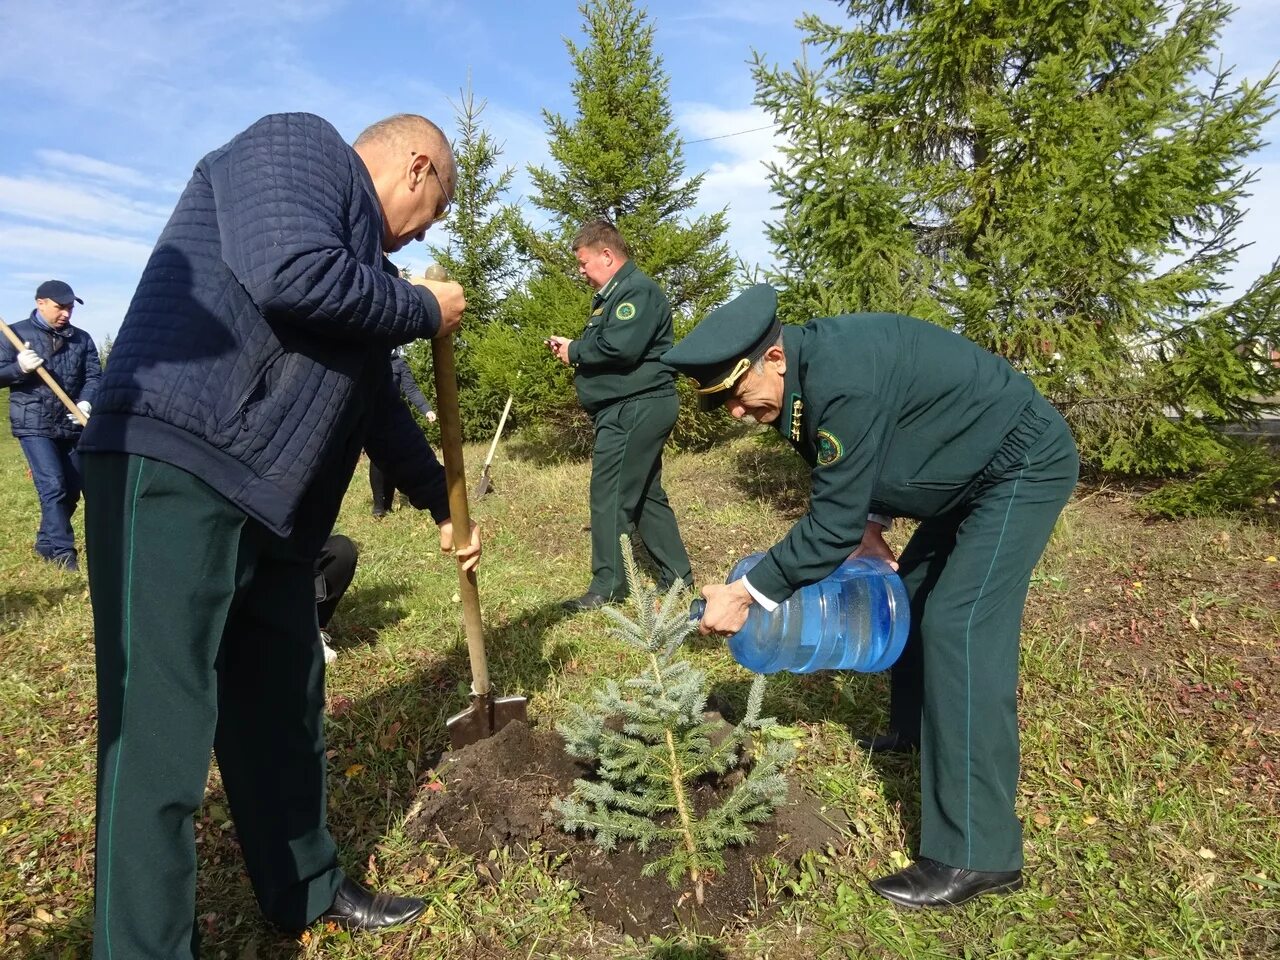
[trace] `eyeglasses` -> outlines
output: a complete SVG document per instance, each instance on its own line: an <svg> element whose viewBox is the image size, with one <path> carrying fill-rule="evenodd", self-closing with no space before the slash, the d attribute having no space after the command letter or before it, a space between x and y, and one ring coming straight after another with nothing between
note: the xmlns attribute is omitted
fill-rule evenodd
<svg viewBox="0 0 1280 960"><path fill-rule="evenodd" d="M447 190L446 190L436 164L433 160L429 160L431 169L436 178L445 202L443 209L435 218L436 221L444 220L448 216L452 203L452 198Z"/></svg>
<svg viewBox="0 0 1280 960"><path fill-rule="evenodd" d="M740 359L732 371L722 380L716 384L703 387L699 385L697 392L701 394L709 394L730 389L745 372L751 367L752 361L745 357Z"/></svg>

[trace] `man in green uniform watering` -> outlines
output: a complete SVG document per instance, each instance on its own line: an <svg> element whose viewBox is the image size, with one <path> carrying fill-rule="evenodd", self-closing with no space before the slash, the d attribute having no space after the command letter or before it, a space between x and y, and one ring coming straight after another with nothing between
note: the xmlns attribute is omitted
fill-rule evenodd
<svg viewBox="0 0 1280 960"><path fill-rule="evenodd" d="M872 882L874 890L902 907L947 907L984 893L1013 891L1021 886L1022 832L1014 807L1020 762L1016 708L1021 617L1032 571L1077 480L1078 454L1065 422L1029 381L1003 360L954 333L924 321L892 314L850 314L782 328L776 319L777 293L761 283L710 314L662 359L697 382L706 409L723 403L734 417L772 424L813 468L810 511L742 580L706 587L702 633L734 633L742 627L753 602L770 609L797 589L827 577L851 552L894 560L875 515L912 517L922 521L900 557L900 572L911 599L911 636L893 675L891 725L898 741L920 746L922 807L920 858L907 868Z"/></svg>
<svg viewBox="0 0 1280 960"><path fill-rule="evenodd" d="M613 223L601 220L585 224L572 243L581 274L596 290L587 324L577 340L551 336L546 343L559 360L575 368L574 380L580 403L593 419L595 433L590 491L593 578L585 594L563 604L572 611L590 610L627 595L619 538L634 525L659 570L659 588L665 589L678 580L693 585L690 563L661 480L662 451L680 409L672 371L659 358L673 343L672 313L665 294L631 260L625 241Z"/></svg>

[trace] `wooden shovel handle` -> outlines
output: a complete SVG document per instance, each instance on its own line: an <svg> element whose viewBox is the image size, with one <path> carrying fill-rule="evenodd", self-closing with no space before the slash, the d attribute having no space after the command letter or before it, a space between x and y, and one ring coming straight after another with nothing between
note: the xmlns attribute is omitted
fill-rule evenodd
<svg viewBox="0 0 1280 960"><path fill-rule="evenodd" d="M484 468L487 470L491 464L496 450L497 445L501 436L513 402L514 394L509 394L502 412L499 423L489 449L488 454L484 463Z"/></svg>
<svg viewBox="0 0 1280 960"><path fill-rule="evenodd" d="M87 425L87 417L44 366L36 367L36 372L57 397L61 400L68 410L82 426ZM28 348L7 323L0 318L0 330L17 351L21 351Z"/></svg>
<svg viewBox="0 0 1280 960"><path fill-rule="evenodd" d="M436 403L455 548L470 542L470 523L452 335L431 340L434 378L436 387ZM461 599L473 684L473 693L479 696L488 695L490 688L479 595L475 570L464 570L459 559L459 594ZM444 281L448 277L440 267L434 265L425 272L428 279Z"/></svg>

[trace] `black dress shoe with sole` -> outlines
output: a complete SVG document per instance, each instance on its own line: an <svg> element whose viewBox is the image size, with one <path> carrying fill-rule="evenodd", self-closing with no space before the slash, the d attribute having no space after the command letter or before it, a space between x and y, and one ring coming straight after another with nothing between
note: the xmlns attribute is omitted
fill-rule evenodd
<svg viewBox="0 0 1280 960"><path fill-rule="evenodd" d="M401 897L386 893L377 893L367 890L349 879L344 879L339 887L333 904L318 918L320 922L331 922L344 929L351 930L375 930L404 924L416 918L425 908L425 901L417 898Z"/></svg>
<svg viewBox="0 0 1280 960"><path fill-rule="evenodd" d="M879 894L899 906L909 908L946 908L960 905L982 894L1014 892L1022 887L1021 871L988 872L952 867L927 858L922 858L903 870L871 882L870 886Z"/></svg>
<svg viewBox="0 0 1280 960"><path fill-rule="evenodd" d="M903 736L896 731L891 730L883 734L858 738L856 742L862 749L870 753L893 753L908 754L919 749L919 744L917 740Z"/></svg>
<svg viewBox="0 0 1280 960"><path fill-rule="evenodd" d="M608 598L602 595L588 591L581 596L564 601L561 605L563 609L573 612L579 612L595 610L606 605L610 602Z"/></svg>

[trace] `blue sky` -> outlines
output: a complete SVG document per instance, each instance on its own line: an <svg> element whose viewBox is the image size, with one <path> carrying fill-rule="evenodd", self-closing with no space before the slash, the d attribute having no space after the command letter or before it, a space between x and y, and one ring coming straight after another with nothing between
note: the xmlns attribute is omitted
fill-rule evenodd
<svg viewBox="0 0 1280 960"><path fill-rule="evenodd" d="M524 165L547 161L542 108L572 115L571 70L562 38L581 39L581 16L573 2L288 0L3 0L0 9L0 90L0 316L12 323L30 312L35 286L51 276L67 280L86 301L74 318L98 339L117 330L143 263L182 186L199 158L265 113L306 109L330 119L349 140L371 121L400 110L425 113L453 133L452 105L468 79L489 105L483 120L505 147L504 161L517 167L516 197L529 188ZM653 0L647 6L670 80L676 122L687 141L724 137L687 146L688 171L707 171L700 200L703 210L729 209L733 250L753 263L769 260L762 227L772 203L761 163L776 155L770 130L722 137L768 124L755 106L748 62L752 48L776 62L790 63L801 51L794 20L806 9L834 19L841 11L829 0ZM1280 2L1244 0L1222 44L1224 60L1238 67L1237 77L1261 78L1276 60ZM1261 173L1241 238L1254 241L1233 278L1241 285L1267 267L1276 252L1274 223L1280 218L1280 145L1254 156ZM396 257L414 267L425 266L425 248L418 244ZM1280 121L1271 122L1268 138L1280 140Z"/></svg>

